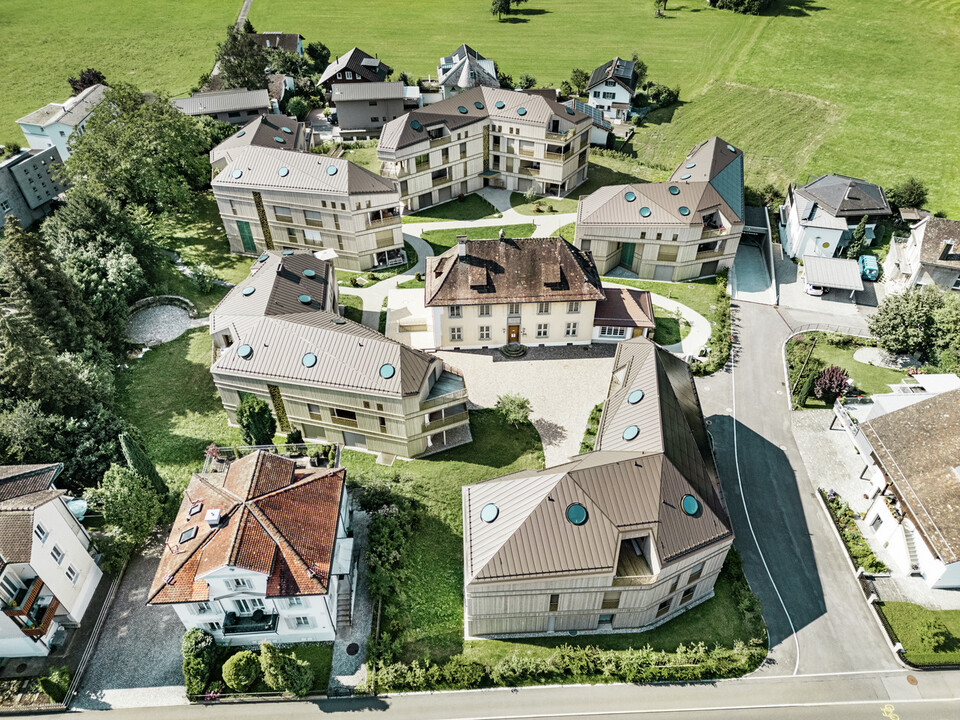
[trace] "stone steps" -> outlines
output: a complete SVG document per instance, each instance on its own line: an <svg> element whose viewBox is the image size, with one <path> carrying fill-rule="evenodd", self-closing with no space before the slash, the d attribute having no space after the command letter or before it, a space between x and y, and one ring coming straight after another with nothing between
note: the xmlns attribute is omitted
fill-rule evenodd
<svg viewBox="0 0 960 720"><path fill-rule="evenodd" d="M523 357L527 352L526 346L516 342L510 342L500 347L499 350L503 356L512 359Z"/></svg>

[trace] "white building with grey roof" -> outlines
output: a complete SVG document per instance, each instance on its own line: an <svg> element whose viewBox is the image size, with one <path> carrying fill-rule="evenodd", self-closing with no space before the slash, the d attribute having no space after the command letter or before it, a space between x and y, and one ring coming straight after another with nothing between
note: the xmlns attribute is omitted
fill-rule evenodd
<svg viewBox="0 0 960 720"><path fill-rule="evenodd" d="M440 63L437 67L438 85L441 89L444 100L471 88L480 87L499 88L500 86L494 61L485 57L466 44L463 44L449 56L440 59Z"/></svg>
<svg viewBox="0 0 960 720"><path fill-rule="evenodd" d="M414 457L470 441L470 436L464 379L436 357L411 348L338 315L336 275L328 254L290 251L263 253L254 264L249 277L230 291L209 318L215 356L210 370L231 424L236 422L235 411L245 393L263 398L273 410L281 432L300 429L305 439L357 447L391 456Z"/></svg>
<svg viewBox="0 0 960 720"><path fill-rule="evenodd" d="M263 115L272 112L272 106L268 90L264 89L247 90L245 87L225 90L211 91L193 93L190 97L172 99L173 105L185 114L196 117L206 116L218 121L239 125L245 124L258 115Z"/></svg>
<svg viewBox="0 0 960 720"><path fill-rule="evenodd" d="M109 88L100 84L89 87L62 103L51 103L17 120L30 149L45 150L55 146L62 161L68 160L70 154L68 144L69 139L74 133L82 134L86 120L95 108L103 99Z"/></svg>
<svg viewBox="0 0 960 720"><path fill-rule="evenodd" d="M606 629L644 629L655 626L712 597L714 584L734 537L719 485L712 451L689 366L647 339L638 338L619 344L594 452L575 456L567 463L546 469L524 471L462 488L466 636L588 632Z"/></svg>

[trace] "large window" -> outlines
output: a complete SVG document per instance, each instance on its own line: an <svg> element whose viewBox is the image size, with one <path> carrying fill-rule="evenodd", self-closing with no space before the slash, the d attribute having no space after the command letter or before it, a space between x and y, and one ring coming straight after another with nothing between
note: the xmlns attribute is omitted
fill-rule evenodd
<svg viewBox="0 0 960 720"><path fill-rule="evenodd" d="M462 327L450 327L450 341L455 342L462 341Z"/></svg>
<svg viewBox="0 0 960 720"><path fill-rule="evenodd" d="M578 334L578 322L567 322L565 329L565 337L576 337Z"/></svg>
<svg viewBox="0 0 960 720"><path fill-rule="evenodd" d="M491 338L491 331L490 326L482 325L478 327L478 336L479 340L484 341L489 341Z"/></svg>
<svg viewBox="0 0 960 720"><path fill-rule="evenodd" d="M660 603L657 610L656 617L659 618L667 614L670 610L672 599L668 599Z"/></svg>
<svg viewBox="0 0 960 720"><path fill-rule="evenodd" d="M548 337L548 323L538 323L537 325L536 336L538 339L542 339Z"/></svg>
<svg viewBox="0 0 960 720"><path fill-rule="evenodd" d="M604 326L600 328L600 337L605 338L623 338L626 334L626 329L623 327L614 327Z"/></svg>
<svg viewBox="0 0 960 720"><path fill-rule="evenodd" d="M701 578L704 567L704 563L701 562L690 571L687 582L691 583L695 582Z"/></svg>
<svg viewBox="0 0 960 720"><path fill-rule="evenodd" d="M322 246L322 237L320 232L315 230L304 230L304 240L306 244L314 245L318 246Z"/></svg>
<svg viewBox="0 0 960 720"><path fill-rule="evenodd" d="M322 412L320 406L313 404L308 403L307 406L308 412L311 418L317 420L322 420L323 418Z"/></svg>
<svg viewBox="0 0 960 720"><path fill-rule="evenodd" d="M256 598L248 598L246 599L238 599L234 601L236 609L239 614L252 614L255 610L264 610L264 604L263 600Z"/></svg>
<svg viewBox="0 0 960 720"><path fill-rule="evenodd" d="M681 597L679 605L683 605L691 601L695 593L696 587L695 585L685 589Z"/></svg>
<svg viewBox="0 0 960 720"><path fill-rule="evenodd" d="M280 222L293 222L292 211L289 207L278 206L274 206L274 212L276 220Z"/></svg>
<svg viewBox="0 0 960 720"><path fill-rule="evenodd" d="M316 211L306 210L304 212L306 225L314 227L322 227L323 223L323 217L321 213Z"/></svg>
<svg viewBox="0 0 960 720"><path fill-rule="evenodd" d="M245 578L235 578L226 582L229 584L227 585L233 587L231 588L235 590L242 589L252 589L252 584L250 580Z"/></svg>
<svg viewBox="0 0 960 720"><path fill-rule="evenodd" d="M540 302L538 304L537 313L542 315L550 313L550 302Z"/></svg>
<svg viewBox="0 0 960 720"><path fill-rule="evenodd" d="M492 315L492 310L491 305L485 304L478 306L478 315L481 317L488 317Z"/></svg>
<svg viewBox="0 0 960 720"><path fill-rule="evenodd" d="M580 301L571 301L573 302L568 302L567 306L567 310L568 314L578 314L580 311Z"/></svg>
<svg viewBox="0 0 960 720"><path fill-rule="evenodd" d="M462 318L462 306L457 305L449 306L449 318Z"/></svg>

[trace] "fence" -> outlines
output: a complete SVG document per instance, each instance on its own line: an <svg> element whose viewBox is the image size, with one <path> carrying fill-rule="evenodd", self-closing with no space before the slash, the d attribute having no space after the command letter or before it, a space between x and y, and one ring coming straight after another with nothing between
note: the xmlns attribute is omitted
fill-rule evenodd
<svg viewBox="0 0 960 720"><path fill-rule="evenodd" d="M340 466L341 449L338 444L324 443L287 443L289 444L250 446L218 446L215 453L210 453L206 455L202 472L225 472L231 462L257 451L263 451L292 458L305 457L314 461L319 454L320 462L312 467L326 467L335 468ZM323 465L323 458L327 459L327 463Z"/></svg>

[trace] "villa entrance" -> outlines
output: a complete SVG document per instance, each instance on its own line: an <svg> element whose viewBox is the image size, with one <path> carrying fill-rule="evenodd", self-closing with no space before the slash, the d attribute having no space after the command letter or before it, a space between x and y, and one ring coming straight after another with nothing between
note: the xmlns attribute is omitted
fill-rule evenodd
<svg viewBox="0 0 960 720"><path fill-rule="evenodd" d="M519 342L519 325L508 325L508 342Z"/></svg>

